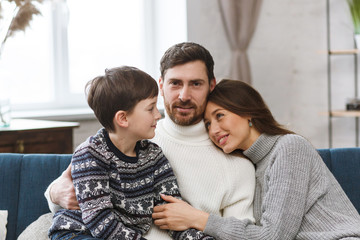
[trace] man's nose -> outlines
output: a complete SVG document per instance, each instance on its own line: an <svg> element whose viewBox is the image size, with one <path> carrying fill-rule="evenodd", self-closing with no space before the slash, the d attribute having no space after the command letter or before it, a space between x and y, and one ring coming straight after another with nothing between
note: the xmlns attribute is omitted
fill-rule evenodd
<svg viewBox="0 0 360 240"><path fill-rule="evenodd" d="M186 86L184 86L181 90L179 95L179 99L184 102L190 100L191 98L191 94L190 89Z"/></svg>

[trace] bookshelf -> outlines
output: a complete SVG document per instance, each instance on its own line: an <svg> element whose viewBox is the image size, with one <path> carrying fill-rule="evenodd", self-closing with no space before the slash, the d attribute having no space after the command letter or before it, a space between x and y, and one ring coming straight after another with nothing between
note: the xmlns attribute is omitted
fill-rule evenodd
<svg viewBox="0 0 360 240"><path fill-rule="evenodd" d="M354 66L354 97L358 99L358 56L360 52L358 49L331 49L330 20L330 0L326 0L326 13L327 35L327 44L328 48L327 55L327 68L328 72L327 83L327 91L328 109L327 113L328 117L328 128L329 144L329 148L333 148L333 123L332 125L333 118L341 117L350 118L354 118L355 124L355 143L356 147L359 147L359 123L360 111L350 111L339 109L333 109L332 104L332 71L331 67L332 57L338 55L346 55L353 58Z"/></svg>

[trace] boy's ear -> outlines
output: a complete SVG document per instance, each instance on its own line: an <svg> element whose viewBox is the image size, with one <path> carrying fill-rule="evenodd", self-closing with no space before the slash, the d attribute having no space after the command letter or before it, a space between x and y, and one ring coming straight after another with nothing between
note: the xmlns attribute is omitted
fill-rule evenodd
<svg viewBox="0 0 360 240"><path fill-rule="evenodd" d="M127 117L127 113L128 112L121 110L117 112L116 113L114 117L114 123L121 127L125 128L128 127L129 122L128 121Z"/></svg>

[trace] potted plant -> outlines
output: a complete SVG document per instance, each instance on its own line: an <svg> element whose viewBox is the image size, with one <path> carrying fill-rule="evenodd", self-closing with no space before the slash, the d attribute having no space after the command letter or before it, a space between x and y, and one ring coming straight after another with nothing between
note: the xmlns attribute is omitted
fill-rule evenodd
<svg viewBox="0 0 360 240"><path fill-rule="evenodd" d="M0 0L0 29L4 32L0 36L0 65L1 63L1 54L5 45L6 41L11 37L18 31L24 31L29 26L33 16L41 14L34 2L42 3L42 0ZM4 94L0 94L0 127L9 125L11 117L10 116L10 99L4 97ZM12 7L12 14L9 20L11 21L5 21L8 20L4 18L4 7L6 4ZM4 88L4 84L0 83L0 87ZM4 79L1 81L5 81Z"/></svg>
<svg viewBox="0 0 360 240"><path fill-rule="evenodd" d="M354 32L355 42L357 48L360 48L360 0L347 0L348 5L350 10L351 15L354 28Z"/></svg>

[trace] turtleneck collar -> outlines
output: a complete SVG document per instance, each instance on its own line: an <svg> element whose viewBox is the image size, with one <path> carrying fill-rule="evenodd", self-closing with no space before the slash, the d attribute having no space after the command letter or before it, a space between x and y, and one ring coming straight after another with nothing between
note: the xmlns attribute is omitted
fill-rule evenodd
<svg viewBox="0 0 360 240"><path fill-rule="evenodd" d="M269 135L262 133L258 138L248 149L242 153L246 156L255 164L259 163L271 150L280 136L281 135Z"/></svg>
<svg viewBox="0 0 360 240"><path fill-rule="evenodd" d="M187 126L182 126L177 124L173 122L165 111L165 117L163 120L163 126L165 131L171 136L179 140L182 140L190 143L192 142L211 141L208 135L203 121L200 121L200 122L193 125Z"/></svg>

